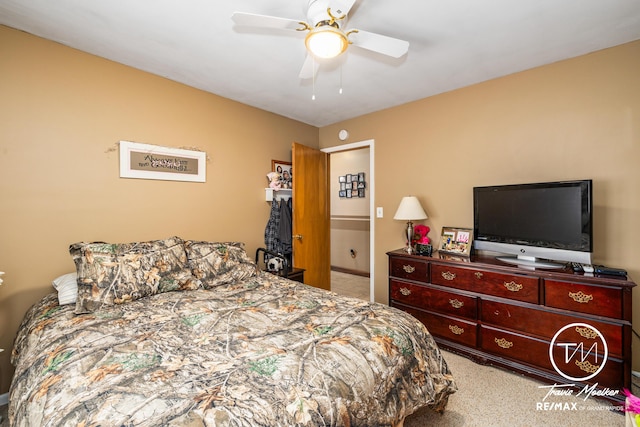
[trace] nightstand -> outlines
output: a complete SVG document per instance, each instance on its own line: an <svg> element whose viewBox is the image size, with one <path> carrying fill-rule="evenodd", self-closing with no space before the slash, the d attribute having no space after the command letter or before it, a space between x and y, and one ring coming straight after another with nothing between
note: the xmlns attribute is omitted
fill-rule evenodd
<svg viewBox="0 0 640 427"><path fill-rule="evenodd" d="M283 260L284 269L276 273L272 272L270 273L276 274L281 277L284 277L304 284L304 275L305 269L299 268L293 268L289 269L289 267L287 259L281 255L275 253L264 248L258 248L256 251L255 260L256 264L260 265L260 261L259 253L262 252L271 256L279 258ZM266 268L261 268L262 270L269 272Z"/></svg>

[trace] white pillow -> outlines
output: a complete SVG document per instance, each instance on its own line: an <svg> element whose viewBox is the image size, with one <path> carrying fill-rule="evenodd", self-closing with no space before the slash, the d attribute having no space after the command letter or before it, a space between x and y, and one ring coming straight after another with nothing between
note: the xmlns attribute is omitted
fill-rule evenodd
<svg viewBox="0 0 640 427"><path fill-rule="evenodd" d="M78 290L77 281L77 272L73 272L61 276L53 280L52 285L57 290L59 303L60 305L71 304L76 302Z"/></svg>

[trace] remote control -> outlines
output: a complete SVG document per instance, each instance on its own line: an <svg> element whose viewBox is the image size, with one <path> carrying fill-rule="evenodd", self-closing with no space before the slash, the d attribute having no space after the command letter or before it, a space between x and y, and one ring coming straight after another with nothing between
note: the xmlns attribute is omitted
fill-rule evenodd
<svg viewBox="0 0 640 427"><path fill-rule="evenodd" d="M577 262L571 262L570 265L574 272L579 273L580 273L584 272L583 268L581 264Z"/></svg>
<svg viewBox="0 0 640 427"><path fill-rule="evenodd" d="M599 274L621 276L627 277L627 273L626 270L621 269L602 266L596 266L594 271L598 274Z"/></svg>

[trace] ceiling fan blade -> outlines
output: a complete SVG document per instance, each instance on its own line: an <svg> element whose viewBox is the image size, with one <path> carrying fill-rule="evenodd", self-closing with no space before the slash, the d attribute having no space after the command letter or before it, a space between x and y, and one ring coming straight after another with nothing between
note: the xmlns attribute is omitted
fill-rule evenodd
<svg viewBox="0 0 640 427"><path fill-rule="evenodd" d="M349 39L353 44L355 46L372 51L396 58L398 58L404 55L408 52L409 42L402 40L382 35L361 30L349 34Z"/></svg>
<svg viewBox="0 0 640 427"><path fill-rule="evenodd" d="M307 54L299 75L300 79L306 79L313 78L316 74L318 70L319 66L318 62L314 59L312 55Z"/></svg>
<svg viewBox="0 0 640 427"><path fill-rule="evenodd" d="M303 27L300 21L291 19L262 15L240 12L234 12L232 15L232 19L237 25L251 26L263 28L269 28L291 30L297 30Z"/></svg>

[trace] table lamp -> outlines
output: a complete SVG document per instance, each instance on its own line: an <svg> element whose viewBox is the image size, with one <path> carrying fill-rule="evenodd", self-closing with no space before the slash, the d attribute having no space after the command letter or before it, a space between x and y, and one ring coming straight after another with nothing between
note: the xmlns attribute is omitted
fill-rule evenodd
<svg viewBox="0 0 640 427"><path fill-rule="evenodd" d="M416 196L406 196L403 197L397 210L394 216L394 220L407 220L406 236L408 241L406 251L413 254L414 250L412 244L414 234L413 221L427 219L428 217Z"/></svg>

